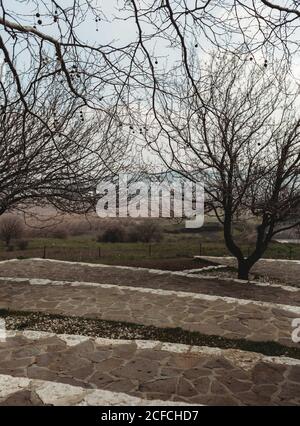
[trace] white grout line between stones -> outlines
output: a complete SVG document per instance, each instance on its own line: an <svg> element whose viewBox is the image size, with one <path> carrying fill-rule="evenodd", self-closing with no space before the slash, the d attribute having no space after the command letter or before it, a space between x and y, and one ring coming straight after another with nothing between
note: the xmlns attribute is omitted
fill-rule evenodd
<svg viewBox="0 0 300 426"><path fill-rule="evenodd" d="M0 374L0 401L4 401L9 397L20 391L25 390L33 391L41 400L45 404L56 406L63 406L67 405L78 406L152 406L176 406L197 405L174 401L148 400L132 396L125 393L115 392L99 389L89 389L58 382L54 382L36 379L31 379Z"/></svg>
<svg viewBox="0 0 300 426"><path fill-rule="evenodd" d="M25 330L19 331L8 330L6 333L6 338L12 338L16 336L22 336L30 340L38 340L47 338L56 337L64 342L69 347L78 345L87 341L94 341L96 345L103 346L107 346L130 345L135 344L139 350L151 350L166 351L171 353L184 354L188 356L204 355L217 356L223 356L229 360L233 361L245 368L251 367L255 363L259 361L268 363L272 363L286 365L300 366L300 360L298 359L282 356L267 356L260 353L245 351L238 349L226 349L204 346L198 346L176 343L172 343L150 340L135 340L117 339L101 338L78 335L58 334L40 331Z"/></svg>
<svg viewBox="0 0 300 426"><path fill-rule="evenodd" d="M262 287L275 288L280 288L286 291L291 292L296 292L300 291L300 288L295 287L291 286L278 284L264 283L256 281L247 281L239 279L224 277L214 276L201 274L201 276L194 273L189 273L185 271L174 271L136 267L113 265L99 264L83 262L75 262L51 259L33 258L28 259L31 261L48 262L75 265L86 266L94 268L107 268L128 270L137 271L144 271L152 274L161 275L169 275L182 276L195 279L216 280L221 281L241 283L240 284ZM21 262L24 260L14 259L10 259L8 260L0 261L0 265L11 262ZM263 259L266 260L273 261L277 261L277 259ZM294 261L290 260L290 262L295 262L300 263L300 261ZM201 258L201 256L193 256L196 258ZM206 269L206 267L198 270L200 271ZM228 265L219 265L222 267ZM228 260L233 258L227 257ZM211 268L216 269L213 265ZM216 257L215 259L220 259ZM223 257L225 259L227 258Z"/></svg>
<svg viewBox="0 0 300 426"><path fill-rule="evenodd" d="M83 282L57 281L53 281L49 279L11 278L13 277L0 277L0 281L16 283L21 283L33 285L48 285L59 286L68 285L72 287L93 287L107 289L118 290L121 294L127 291L140 293L144 293L168 297L173 296L180 298L190 298L194 300L202 300L214 302L221 301L228 303L234 303L240 305L245 305L252 304L256 306L264 307L273 309L274 308L290 312L290 313L300 315L300 306L294 306L260 301L215 295L209 295L197 293L161 289L156 289L141 287L136 287L113 284L107 284Z"/></svg>

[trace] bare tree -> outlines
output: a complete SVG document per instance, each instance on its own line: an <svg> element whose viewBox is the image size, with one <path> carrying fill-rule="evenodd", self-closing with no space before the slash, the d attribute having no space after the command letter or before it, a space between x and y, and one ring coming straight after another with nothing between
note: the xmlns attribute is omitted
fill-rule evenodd
<svg viewBox="0 0 300 426"><path fill-rule="evenodd" d="M275 60L282 62L282 67L293 74L295 73L295 53L299 51L300 43L300 3L293 0L287 0L282 4L273 0L192 0L188 1L174 0L133 0L124 3L123 11L128 20L135 23L137 31L136 46L139 60L133 62L143 69L143 81L139 83L139 87L143 87L148 93L151 89L151 109L156 112L156 98L159 92L170 93L171 89L166 83L170 74L181 75L190 82L195 92L197 92L198 70L194 67L195 55L202 58L214 49L218 49L257 63L259 66L272 67Z"/></svg>
<svg viewBox="0 0 300 426"><path fill-rule="evenodd" d="M27 99L35 95L36 82L42 80L48 88L56 80L75 97L79 97L84 105L102 110L114 106L116 112L121 105L123 111L141 95L134 90L143 87L157 87L162 76L159 67L172 48L172 64L178 60L184 66L188 79L193 77L188 68L192 53L190 46L200 49L207 49L212 45L232 50L248 55L257 52L264 56L285 54L289 57L299 47L300 35L297 31L299 25L300 5L293 0L286 0L283 5L273 0L250 1L246 0L193 0L189 1L173 0L123 0L111 2L110 7L98 0L73 0L69 2L54 0L2 0L0 6L0 50L8 68L13 75L18 95L25 108L30 109ZM109 34L119 22L131 28L133 23L138 31L122 42L123 33L116 39L109 40Z"/></svg>
<svg viewBox="0 0 300 426"><path fill-rule="evenodd" d="M119 125L119 120L99 111L89 114L82 110L80 100L71 96L67 90L63 91L58 85L54 84L49 88L44 86L43 82L36 83L36 95L27 99L30 111L19 101L13 82L8 78L1 86L4 100L0 113L0 215L14 209L26 210L28 206L41 205L52 205L63 212L86 213L95 206L95 192L98 181L119 171L124 164L130 136Z"/></svg>
<svg viewBox="0 0 300 426"><path fill-rule="evenodd" d="M264 254L273 236L283 230L297 226L300 222L298 216L291 222L291 216L300 201L300 120L296 110L298 94L292 82L287 81L279 66L276 74L262 66L258 67L255 63L242 60L235 56L216 54L203 69L195 91L190 81L168 82L169 87L173 86L174 96L160 93L157 102L156 115L152 123L147 123L150 129L147 138L150 145L160 157L165 166L192 181L201 180L205 182L206 196L206 209L214 213L223 226L226 246L238 262L238 277L247 280L250 269ZM254 218L257 225L256 242L253 251L247 255L237 241L234 234L234 224L241 219Z"/></svg>
<svg viewBox="0 0 300 426"><path fill-rule="evenodd" d="M281 49L282 53L289 54L299 47L300 35L297 31L299 26L300 10L299 2L292 0L287 0L281 5L279 1L271 0L260 0L256 1L240 0L192 0L188 1L174 0L163 0L159 1L145 0L133 0L125 3L124 8L134 20L137 27L140 45L155 69L155 62L159 57L164 58L158 51L163 46L181 49L182 61L187 65L191 45L202 50L213 46L223 49L237 50L246 54L258 52L265 54L281 54L276 49ZM154 38L158 48L153 56L153 46L149 41ZM163 43L158 43L159 39Z"/></svg>
<svg viewBox="0 0 300 426"><path fill-rule="evenodd" d="M5 215L1 217L0 222L0 237L6 244L8 247L10 243L13 238L18 238L22 235L23 231L23 225L21 219L16 215Z"/></svg>
<svg viewBox="0 0 300 426"><path fill-rule="evenodd" d="M124 44L119 40L112 43L108 42L109 31L104 34L103 25L109 26L109 20L106 16L98 0L75 0L68 2L49 0L2 0L0 6L0 50L6 65L6 69L12 73L19 100L27 111L30 111L30 104L27 100L37 96L35 83L43 81L45 87L50 87L56 81L60 86L62 90L67 90L71 96L80 99L83 105L105 111L108 107L117 109L120 104L123 109L129 100L126 96L129 76L135 79L135 68L134 63L136 52L136 46L134 42Z"/></svg>
<svg viewBox="0 0 300 426"><path fill-rule="evenodd" d="M22 145L28 146L27 130L30 124L39 120L42 130L39 135L48 135L50 129L52 148L49 152L55 159L70 164L61 175L65 180L62 186L66 188L67 175L75 175L74 171L90 167L89 180L96 174L91 172L93 162L100 159L100 155L87 155L88 151L96 152L95 147L74 144L67 161L63 159L63 141L55 141L62 132L53 133L48 120L44 120L43 99L48 106L46 93L55 93L61 97L61 103L73 114L68 113L68 121L89 116L96 110L102 113L100 120L108 131L108 140L112 139L115 131L121 132L123 127L130 133L137 133L133 125L135 103L144 95L144 90L151 92L151 109L156 115L157 95L176 96L166 82L171 75L180 74L189 82L196 97L201 101L201 94L197 89L199 75L194 66L195 52L201 49L201 54L213 45L236 53L265 66L271 63L269 56L290 57L299 48L299 39L297 31L299 17L299 6L292 0L288 0L280 7L275 1L213 0L188 1L172 0L131 0L115 1L109 17L105 12L105 5L97 0L73 0L69 3L53 0L3 0L0 4L0 47L10 79L8 87L6 82L0 81L0 94L2 115L8 118L15 109L22 113L17 129L22 129ZM109 41L110 28L118 21L136 25L136 33L122 41L122 34L118 39ZM2 189L3 211L10 206L21 203L26 199L38 199L37 192L25 190L26 196L7 195L7 188ZM51 201L59 207L66 207L66 190L63 197L51 191ZM85 173L81 174L81 185L78 178L69 179L69 187L83 186ZM56 115L57 111L52 109L52 119L58 131L62 124ZM43 193L43 200L48 198L48 186L39 185L39 194ZM147 126L139 126L139 132L143 138L147 130ZM61 195L62 189L55 179L57 190ZM65 134L70 127L65 120ZM12 90L15 96L8 96ZM112 148L110 143L106 152ZM87 27L91 32L86 35Z"/></svg>

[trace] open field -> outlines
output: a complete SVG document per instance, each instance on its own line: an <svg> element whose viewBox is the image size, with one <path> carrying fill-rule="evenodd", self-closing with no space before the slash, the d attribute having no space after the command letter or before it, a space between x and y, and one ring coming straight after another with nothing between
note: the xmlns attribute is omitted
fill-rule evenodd
<svg viewBox="0 0 300 426"><path fill-rule="evenodd" d="M192 260L193 256L201 255L210 256L226 256L230 255L220 235L207 235L201 233L197 234L166 234L162 242L156 243L99 243L89 235L85 236L69 237L65 239L51 238L38 238L30 239L27 250L20 250L16 247L13 251L7 251L3 243L0 246L0 259L40 257L63 260L124 265L176 270L189 269L200 267ZM274 242L270 246L264 256L265 258L292 259L300 259L300 245L294 244L282 244ZM243 249L245 254L252 249L250 244L244 244Z"/></svg>

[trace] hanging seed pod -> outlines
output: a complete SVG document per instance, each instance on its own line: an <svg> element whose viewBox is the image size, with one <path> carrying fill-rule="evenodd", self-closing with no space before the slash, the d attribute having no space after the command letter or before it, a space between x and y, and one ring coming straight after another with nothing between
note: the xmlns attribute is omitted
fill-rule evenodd
<svg viewBox="0 0 300 426"><path fill-rule="evenodd" d="M42 20L40 18L38 21L39 26L40 25L42 25Z"/></svg>
<svg viewBox="0 0 300 426"><path fill-rule="evenodd" d="M39 18L40 17L40 13L36 13L36 17Z"/></svg>
<svg viewBox="0 0 300 426"><path fill-rule="evenodd" d="M98 32L99 31L99 27L98 23L100 22L100 18L96 17L95 19L96 25L96 31Z"/></svg>

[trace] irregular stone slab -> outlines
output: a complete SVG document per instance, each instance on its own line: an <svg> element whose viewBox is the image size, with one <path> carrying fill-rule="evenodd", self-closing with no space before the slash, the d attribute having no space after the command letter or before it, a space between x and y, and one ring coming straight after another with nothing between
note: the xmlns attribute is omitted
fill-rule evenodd
<svg viewBox="0 0 300 426"><path fill-rule="evenodd" d="M278 259L260 259L253 267L251 271L259 275L264 275L273 278L281 280L286 283L295 285L300 288L300 260ZM195 256L198 258L206 259L217 263L223 265L232 266L236 266L236 260L232 257L199 256Z"/></svg>
<svg viewBox="0 0 300 426"><path fill-rule="evenodd" d="M195 293L179 292L160 289L131 287L97 283L93 286L88 283L54 282L48 281L40 285L30 280L17 280L10 279L1 281L0 290L0 300L4 302L6 309L18 311L30 311L119 321L173 328L178 327L191 331L196 331L209 335L215 335L231 338L241 338L256 341L273 341L281 343L287 346L297 346L292 340L292 320L300 316L300 307L274 304L269 302L256 302L244 299L232 298Z"/></svg>
<svg viewBox="0 0 300 426"><path fill-rule="evenodd" d="M276 303L281 303L289 305L300 306L300 290L294 287L256 284L252 282L250 284L236 280L224 279L222 280L211 277L198 277L194 275L182 272L176 272L153 270L142 268L103 265L74 262L69 262L44 259L26 259L24 260L13 260L0 262L0 275L3 277L26 277L36 279L49 279L53 281L73 281L97 283L106 283L136 287L144 287L179 291L183 291L228 297L232 297Z"/></svg>
<svg viewBox="0 0 300 426"><path fill-rule="evenodd" d="M7 406L12 405L23 406L36 405L67 406L132 406L171 405L184 406L188 404L181 402L154 400L146 400L128 395L123 393L100 390L89 390L74 386L68 385L61 383L38 380L27 380L23 378L8 376L10 375L0 375L0 388L3 396L0 397L0 406Z"/></svg>
<svg viewBox="0 0 300 426"><path fill-rule="evenodd" d="M9 333L7 341L0 344L0 402L27 401L28 406L33 403L32 397L26 393L18 393L30 389L30 382L40 379L48 382L35 389L36 403L56 405L81 405L96 404L100 397L93 393L95 388L109 392L101 394L101 402L110 403L110 392L124 393L115 397L115 403L124 401L124 394L146 401L157 400L161 401L184 402L188 404L222 405L300 405L300 360L281 357L267 357L260 354L230 349L226 350L166 343L155 341L144 341L97 339L65 335L54 335L50 333L30 333L26 332ZM20 348L24 351L34 348L31 357L22 359L22 366L11 364ZM2 378L1 374L8 374L14 377L22 377L22 383ZM5 350L7 354L4 362L2 354ZM16 399L9 399L14 394Z"/></svg>

